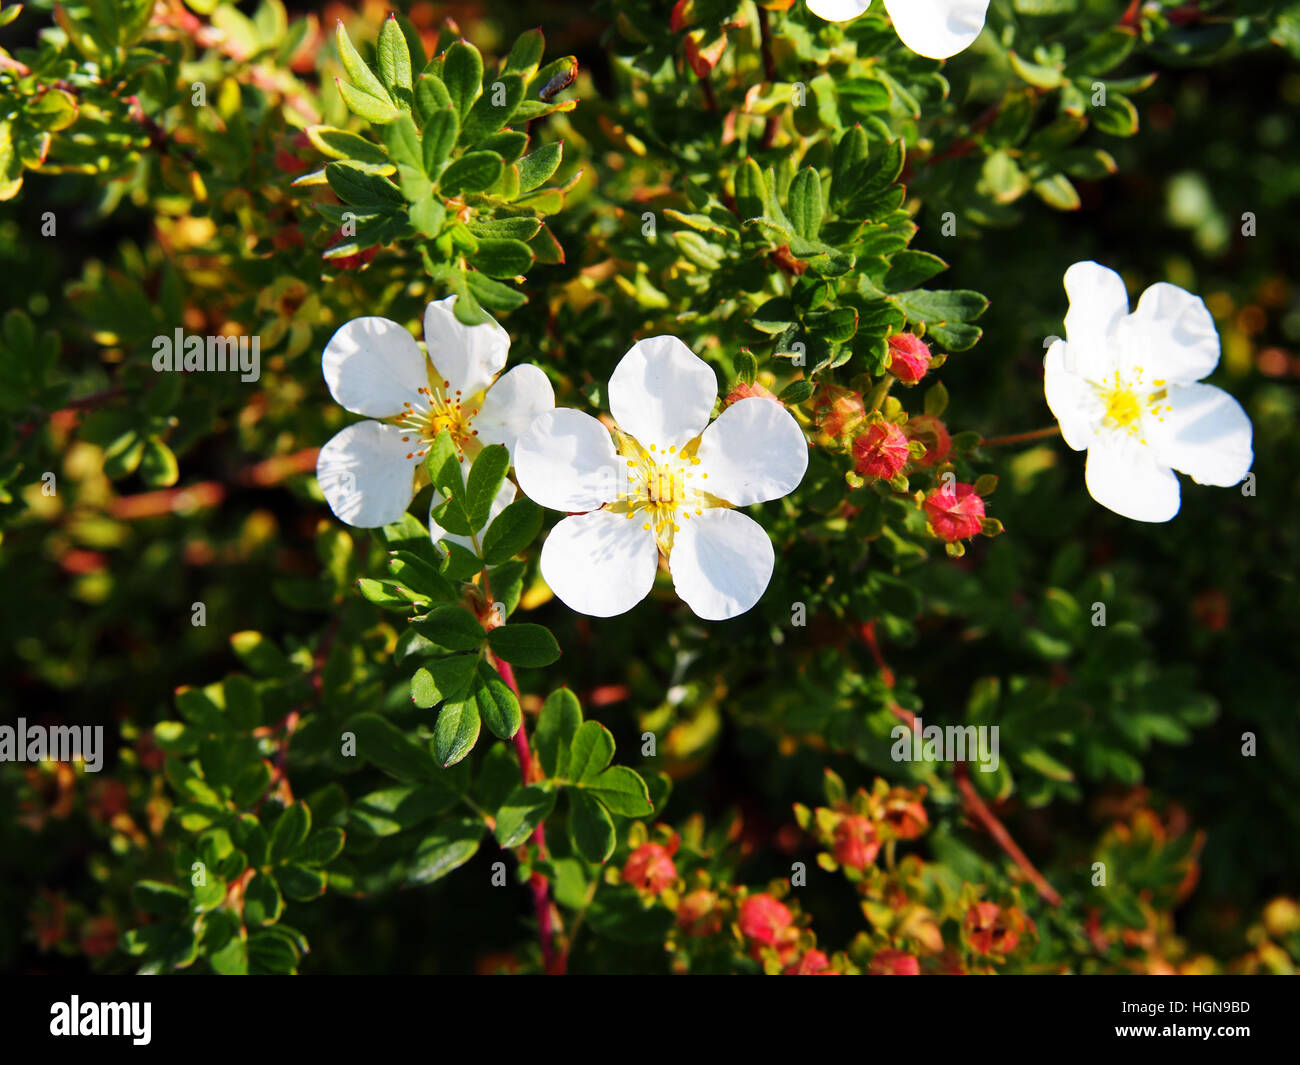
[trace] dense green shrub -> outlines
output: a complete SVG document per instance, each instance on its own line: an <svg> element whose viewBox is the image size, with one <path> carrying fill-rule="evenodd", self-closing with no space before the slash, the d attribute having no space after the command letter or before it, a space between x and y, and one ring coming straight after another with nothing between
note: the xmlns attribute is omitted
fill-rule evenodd
<svg viewBox="0 0 1300 1065"><path fill-rule="evenodd" d="M0 328L3 725L105 727L104 757L0 764L0 958L7 968L111 971L1040 972L1293 972L1300 957L1294 838L1300 827L1300 745L1286 655L1296 635L1299 293L1283 272L1300 258L1287 207L1297 194L1300 8L1261 1L993 0L977 41L940 61L877 5L853 21L827 22L800 0L490 4L455 23L438 4L331 6L318 15L216 0L39 2L0 10L0 259L8 311ZM1120 272L1131 296L1164 282L1203 299L1223 350L1211 382L1237 398L1253 424L1253 461L1209 488L1185 476L1173 521L1135 522L1097 504L1044 399L1043 359L1067 312L1066 269L1093 260ZM614 415L619 459L642 477L616 502L558 492L557 417L603 456ZM384 407L420 339L437 370L395 427L346 428L403 410ZM904 738L916 721L999 744L932 758ZM607 501L608 539L561 562L572 517ZM634 429L657 418L689 424L667 457ZM353 446L391 445L400 428L411 450L374 475ZM1101 394L1107 425L1123 435L1138 417L1125 390ZM600 551L643 518L646 536L612 569ZM1055 354L1081 352L1086 303L1072 287L1071 334ZM686 484L701 456L724 493ZM656 373L683 373L661 410ZM745 550L707 545L723 522Z"/></svg>

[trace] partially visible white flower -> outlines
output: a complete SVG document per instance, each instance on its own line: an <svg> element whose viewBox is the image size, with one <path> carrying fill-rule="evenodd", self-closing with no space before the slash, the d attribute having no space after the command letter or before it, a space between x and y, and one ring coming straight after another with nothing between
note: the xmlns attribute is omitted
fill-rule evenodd
<svg viewBox="0 0 1300 1065"><path fill-rule="evenodd" d="M371 419L345 427L321 448L316 474L325 498L338 519L358 528L378 527L399 520L413 498L415 474L429 447L445 427L465 462L487 444L501 443L513 452L517 438L537 414L554 406L553 390L544 373L534 365L519 365L493 382L508 360L509 336L495 321L468 327L454 318L454 296L427 305L424 320L426 355L404 327L383 317L362 317L347 322L331 338L322 357L323 374L333 397L343 408Z"/></svg>
<svg viewBox="0 0 1300 1065"><path fill-rule="evenodd" d="M659 336L637 342L618 363L608 384L609 407L618 427L613 438L602 422L578 410L559 408L541 415L519 439L514 464L521 491L541 505L573 514L557 524L544 543L540 561L542 576L558 597L575 611L604 618L628 611L651 591L661 554L667 562L677 593L701 619L723 620L745 612L756 603L769 583L775 559L772 542L760 524L734 508L787 496L800 483L808 463L808 444L797 422L779 402L757 397L737 400L708 424L718 391L715 372L676 337Z"/></svg>
<svg viewBox="0 0 1300 1065"><path fill-rule="evenodd" d="M1173 470L1187 473L1200 485L1233 486L1242 481L1253 462L1251 421L1236 400L1222 389L1197 382L1215 369L1220 357L1219 338L1211 316L1201 299L1167 282L1149 286L1130 315L1125 285L1117 273L1092 261L1072 265L1063 278L1070 304L1065 320L1067 340L1055 340L1045 357L1045 395L1069 447L1087 451L1085 482L1095 501L1121 515L1138 521L1163 522L1175 517L1180 507L1180 487Z"/></svg>
<svg viewBox="0 0 1300 1065"><path fill-rule="evenodd" d="M884 0L884 6L902 42L912 51L927 58L946 59L962 51L973 43L983 29L990 0ZM872 0L807 0L807 6L816 15L827 21L838 22L852 20L867 12Z"/></svg>

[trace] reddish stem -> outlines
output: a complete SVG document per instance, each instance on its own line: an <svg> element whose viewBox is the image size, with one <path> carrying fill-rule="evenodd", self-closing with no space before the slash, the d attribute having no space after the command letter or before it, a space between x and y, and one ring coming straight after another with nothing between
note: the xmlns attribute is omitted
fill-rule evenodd
<svg viewBox="0 0 1300 1065"><path fill-rule="evenodd" d="M993 838L1033 884L1042 898L1054 907L1061 904L1061 897L1027 857L1001 822L977 793L971 779L967 763L959 762L956 767L955 776L958 787L962 794L967 810L978 819Z"/></svg>
<svg viewBox="0 0 1300 1065"><path fill-rule="evenodd" d="M990 438L982 440L979 446L984 447L1007 445L1031 441L1059 435L1061 431L1059 426L1050 426L1042 429Z"/></svg>
<svg viewBox="0 0 1300 1065"><path fill-rule="evenodd" d="M955 769L955 778L967 811L979 821L1004 851L1034 885L1043 899L1053 906L1060 906L1061 897L1027 857L1006 828L975 790L966 762L957 762ZM876 634L874 620L860 625L860 633L881 673L882 679L888 688L893 689L896 677L883 657ZM889 708L901 721L915 729L916 716L891 699Z"/></svg>
<svg viewBox="0 0 1300 1065"><path fill-rule="evenodd" d="M538 931L545 973L549 975L564 975L568 956L557 951L555 943L558 931L550 898L548 880L541 874L533 871L529 882L538 924ZM520 766L522 783L526 786L533 782L537 775L525 727L522 722L513 739ZM501 677L517 698L522 698L510 663L493 656L492 663ZM544 823L539 823L532 836L540 857L544 860L548 855Z"/></svg>

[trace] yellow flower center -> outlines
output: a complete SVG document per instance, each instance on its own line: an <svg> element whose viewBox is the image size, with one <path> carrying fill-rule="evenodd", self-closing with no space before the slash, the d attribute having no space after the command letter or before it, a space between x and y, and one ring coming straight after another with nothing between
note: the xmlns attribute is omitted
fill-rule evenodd
<svg viewBox="0 0 1300 1065"><path fill-rule="evenodd" d="M722 503L703 489L708 475L698 469L701 460L693 456L698 444L698 438L681 449L672 446L665 452L652 445L647 450L631 437L619 433L618 453L625 463L626 483L608 510L625 514L628 520L639 520L645 530L653 532L660 551L666 556L670 554L674 535L680 528L680 523L702 513L705 507L717 506Z"/></svg>
<svg viewBox="0 0 1300 1065"><path fill-rule="evenodd" d="M1168 393L1163 379L1152 381L1149 387L1143 384L1143 367L1134 367L1131 381L1122 379L1116 370L1112 380L1101 384L1090 382L1098 394L1103 406L1102 424L1112 429L1117 429L1138 437L1142 444L1146 442L1142 433L1144 412L1161 421L1170 407L1165 403Z"/></svg>
<svg viewBox="0 0 1300 1065"><path fill-rule="evenodd" d="M393 424L404 431L402 441L411 443L412 447L406 459L422 458L443 430L448 430L460 456L464 457L466 448L476 443L477 430L472 428L473 418L478 414L483 396L483 392L465 401L460 391L451 392L450 383L444 381L440 386L435 384L419 389L420 399L403 403L405 410L393 420Z"/></svg>

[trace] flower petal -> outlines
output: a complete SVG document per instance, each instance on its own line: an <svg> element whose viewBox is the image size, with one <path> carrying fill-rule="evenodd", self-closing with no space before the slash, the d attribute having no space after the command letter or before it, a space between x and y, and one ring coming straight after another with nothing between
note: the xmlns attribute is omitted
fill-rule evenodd
<svg viewBox="0 0 1300 1065"><path fill-rule="evenodd" d="M602 510L566 518L557 524L544 543L540 559L541 575L558 598L575 611L597 617L608 617L627 612L648 594L653 584L658 563L658 549L653 535L634 517Z"/></svg>
<svg viewBox="0 0 1300 1065"><path fill-rule="evenodd" d="M485 444L504 444L513 456L518 437L526 430L537 415L554 408L554 392L549 380L541 369L531 364L521 364L506 372L488 391L477 416L473 419L473 428L478 431L478 439Z"/></svg>
<svg viewBox="0 0 1300 1065"><path fill-rule="evenodd" d="M1170 387L1167 405L1155 419L1148 418L1144 425L1161 462L1190 475L1199 484L1229 487L1240 483L1253 464L1252 422L1237 400L1222 389L1201 383Z"/></svg>
<svg viewBox="0 0 1300 1065"><path fill-rule="evenodd" d="M1120 515L1137 521L1164 522L1174 518L1180 507L1180 491L1177 478L1169 467L1161 463L1152 448L1140 445L1125 435L1109 434L1097 440L1088 450L1085 475L1088 491L1097 502Z"/></svg>
<svg viewBox="0 0 1300 1065"><path fill-rule="evenodd" d="M1128 314L1129 308L1127 292L1123 280L1117 272L1091 261L1082 261L1070 266L1064 276L1064 285L1069 301L1069 307L1064 322L1068 347L1062 353L1064 369L1083 377L1098 380L1111 377L1117 357L1114 338L1115 330Z"/></svg>
<svg viewBox="0 0 1300 1065"><path fill-rule="evenodd" d="M717 379L713 369L676 337L664 335L639 341L623 356L609 380L608 395L611 414L621 429L647 448L653 444L663 449L686 444L705 428L717 396Z"/></svg>
<svg viewBox="0 0 1300 1065"><path fill-rule="evenodd" d="M696 457L700 460L699 472L707 475L707 483L699 483L699 487L738 507L786 496L798 486L808 466L808 443L797 422L781 404L765 398L753 397L740 400L730 406L704 431Z"/></svg>
<svg viewBox="0 0 1300 1065"><path fill-rule="evenodd" d="M1097 392L1082 375L1066 370L1069 359L1070 344L1063 340L1058 340L1052 344L1044 359L1044 390L1047 403L1060 425L1062 435L1067 444L1075 450L1085 450L1095 439L1095 428L1100 416Z"/></svg>
<svg viewBox="0 0 1300 1065"><path fill-rule="evenodd" d="M774 565L774 551L770 538L760 525L742 512L712 507L700 515L683 521L674 535L669 565L677 594L701 618L712 621L732 618L752 608L768 586Z"/></svg>
<svg viewBox="0 0 1300 1065"><path fill-rule="evenodd" d="M973 43L983 29L989 0L885 0L885 7L900 38L907 47L919 55L936 59L945 59L962 51Z"/></svg>
<svg viewBox="0 0 1300 1065"><path fill-rule="evenodd" d="M414 494L414 472L419 460L405 458L412 446L402 440L402 430L370 419L346 427L329 440L320 450L317 465L317 480L330 508L339 519L357 528L375 528L400 520Z"/></svg>
<svg viewBox="0 0 1300 1065"><path fill-rule="evenodd" d="M1200 298L1176 286L1161 282L1148 287L1141 297L1136 310L1123 321L1119 330L1126 367L1139 369L1145 382L1193 383L1211 373L1217 365L1220 357L1220 341L1212 316Z"/></svg>
<svg viewBox="0 0 1300 1065"><path fill-rule="evenodd" d="M557 408L539 415L518 439L513 456L518 484L524 494L542 506L566 512L591 511L616 498L620 485L620 462L609 432L599 421L583 412L569 408Z"/></svg>
<svg viewBox="0 0 1300 1065"><path fill-rule="evenodd" d="M467 536L449 533L436 522L433 516L433 510L444 502L446 497L435 489L431 497L428 524L432 540L435 544L444 540L455 543L472 552L476 552L472 539ZM490 507L485 528L514 500L517 493L516 485L507 478L502 483ZM467 477L472 464L469 460L461 459L462 476Z"/></svg>
<svg viewBox="0 0 1300 1065"><path fill-rule="evenodd" d="M427 360L408 331L396 322L380 317L360 317L347 322L336 331L327 344L322 357L322 371L329 390L336 401L347 410L373 418L389 417L402 411L404 402L416 397L419 389L428 386Z"/></svg>
<svg viewBox="0 0 1300 1065"><path fill-rule="evenodd" d="M807 7L814 14L827 21L835 22L848 21L856 18L865 13L870 6L871 0L807 0Z"/></svg>
<svg viewBox="0 0 1300 1065"><path fill-rule="evenodd" d="M449 391L453 396L457 391L467 398L485 389L507 363L510 342L508 333L495 321L469 327L458 321L453 312L455 295L442 300L428 303L424 318L424 338L430 360L443 381L449 383Z"/></svg>

